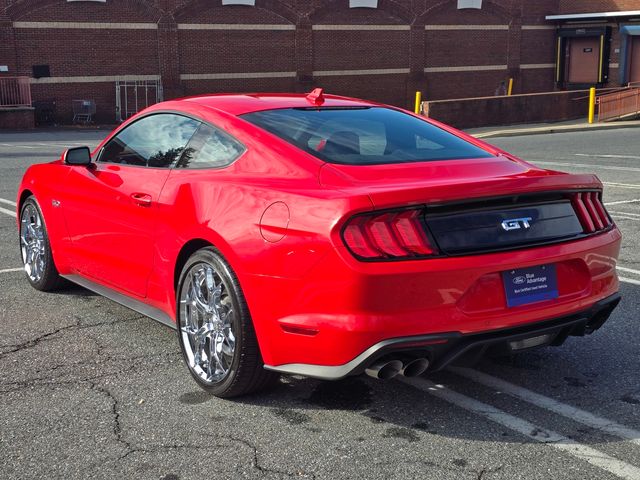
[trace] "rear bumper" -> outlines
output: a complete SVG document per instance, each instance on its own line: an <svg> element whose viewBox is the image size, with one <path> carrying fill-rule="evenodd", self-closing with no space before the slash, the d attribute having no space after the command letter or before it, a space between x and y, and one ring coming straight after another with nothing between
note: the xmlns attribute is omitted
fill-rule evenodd
<svg viewBox="0 0 640 480"><path fill-rule="evenodd" d="M323 261L300 278L292 278L258 275L244 276L241 280L252 315L264 361L267 365L278 366L301 364L336 366L345 365L372 347L394 339L456 332L465 335L523 327L585 311L598 302L616 293L619 287L615 266L620 246L620 231L615 230L572 242L521 250L469 256L400 262L358 262L346 250L336 249L326 254ZM559 298L513 307L507 305L501 272L546 264L556 264Z"/></svg>
<svg viewBox="0 0 640 480"><path fill-rule="evenodd" d="M349 362L342 365L287 364L276 366L265 365L266 369L282 373L299 375L328 380L337 380L347 376L362 374L367 367L384 358L405 357L428 358L430 363L429 372L438 371L455 362L462 361L469 363L478 359L488 351L497 351L504 353L512 353L530 348L547 345L559 346L570 336L582 336L593 333L605 323L620 301L620 295L616 293L596 303L586 310L558 318L517 327L494 330L471 334L463 334L455 332L397 338L385 340L372 346ZM536 344L529 347L527 340L540 339Z"/></svg>

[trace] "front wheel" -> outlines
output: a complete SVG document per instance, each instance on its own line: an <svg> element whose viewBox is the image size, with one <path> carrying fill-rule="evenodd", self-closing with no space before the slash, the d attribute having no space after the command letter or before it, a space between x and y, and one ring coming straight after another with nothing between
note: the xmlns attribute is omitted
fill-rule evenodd
<svg viewBox="0 0 640 480"><path fill-rule="evenodd" d="M177 293L178 336L183 356L192 376L203 389L216 396L226 398L247 394L262 389L277 379L277 375L264 369L252 321L238 281L229 265L214 248L204 248L192 255L182 270Z"/></svg>
<svg viewBox="0 0 640 480"><path fill-rule="evenodd" d="M31 196L24 201L20 211L20 243L22 260L29 283L38 290L45 291L57 290L63 283L54 263L49 239L43 216L35 197Z"/></svg>

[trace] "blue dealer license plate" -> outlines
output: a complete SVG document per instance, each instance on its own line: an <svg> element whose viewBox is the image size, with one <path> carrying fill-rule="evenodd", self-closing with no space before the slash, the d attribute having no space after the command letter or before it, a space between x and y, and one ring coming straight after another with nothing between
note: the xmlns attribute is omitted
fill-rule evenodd
<svg viewBox="0 0 640 480"><path fill-rule="evenodd" d="M545 265L502 272L503 281L508 308L557 298L558 294L556 268L554 264Z"/></svg>

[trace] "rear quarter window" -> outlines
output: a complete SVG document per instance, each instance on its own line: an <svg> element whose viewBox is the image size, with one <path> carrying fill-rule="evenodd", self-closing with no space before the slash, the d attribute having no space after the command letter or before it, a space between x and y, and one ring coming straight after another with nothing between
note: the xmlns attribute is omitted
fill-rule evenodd
<svg viewBox="0 0 640 480"><path fill-rule="evenodd" d="M188 168L192 169L215 168L219 168L227 166L237 159L245 150L244 146L232 137L221 130L210 125L202 123L200 126L181 157L176 164L174 168Z"/></svg>

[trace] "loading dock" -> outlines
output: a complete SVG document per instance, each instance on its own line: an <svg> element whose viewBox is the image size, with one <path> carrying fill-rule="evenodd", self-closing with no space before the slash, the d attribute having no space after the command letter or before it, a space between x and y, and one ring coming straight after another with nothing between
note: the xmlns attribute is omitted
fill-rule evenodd
<svg viewBox="0 0 640 480"><path fill-rule="evenodd" d="M611 32L611 27L572 28L562 28L558 30L557 47L556 80L559 88L574 89L582 89L594 86L603 87L608 81Z"/></svg>
<svg viewBox="0 0 640 480"><path fill-rule="evenodd" d="M635 83L640 83L640 25L622 25L620 29L621 57L620 74L620 84Z"/></svg>

